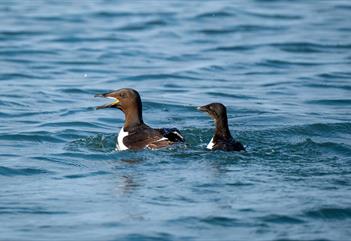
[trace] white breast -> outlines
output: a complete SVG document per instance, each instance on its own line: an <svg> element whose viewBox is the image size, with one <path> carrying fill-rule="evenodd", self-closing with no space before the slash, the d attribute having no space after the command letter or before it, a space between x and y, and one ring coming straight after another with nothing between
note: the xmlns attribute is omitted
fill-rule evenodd
<svg viewBox="0 0 351 241"><path fill-rule="evenodd" d="M207 146L207 150L208 149L212 150L214 145L213 141L213 137Z"/></svg>
<svg viewBox="0 0 351 241"><path fill-rule="evenodd" d="M124 137L128 136L128 132L125 132L123 127L122 127L119 133L117 140L116 150L122 151L123 150L127 150L128 148L128 147L124 145L123 140Z"/></svg>

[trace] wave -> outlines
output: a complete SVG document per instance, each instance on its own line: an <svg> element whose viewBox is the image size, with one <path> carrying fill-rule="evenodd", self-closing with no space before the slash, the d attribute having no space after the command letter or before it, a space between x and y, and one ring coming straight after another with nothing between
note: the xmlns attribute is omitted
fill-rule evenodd
<svg viewBox="0 0 351 241"><path fill-rule="evenodd" d="M304 101L304 103L308 104L323 105L327 105L344 106L350 106L351 104L351 99L318 99L316 100L312 100Z"/></svg>
<svg viewBox="0 0 351 241"><path fill-rule="evenodd" d="M217 11L205 12L197 15L192 18L195 20L199 20L209 18L220 17L218 18L227 17L232 17L236 15L235 13L223 10L219 10Z"/></svg>
<svg viewBox="0 0 351 241"><path fill-rule="evenodd" d="M276 155L280 155L283 151L296 153L303 156L312 151L320 153L338 154L344 156L351 155L351 146L347 143L340 142L339 139L342 140L345 133L351 133L351 123L345 122L343 123L319 123L304 125L289 126L260 130L242 130L232 131L236 139L240 140L249 147L247 151L250 155L254 155L262 151L263 154L270 149L276 150ZM205 150L204 145L208 143L213 134L213 127L200 129L198 128L185 128L181 130L186 140L186 144L185 149L181 148L170 149L174 155L180 155L184 157L197 156L199 150ZM105 152L113 152L115 147L116 137L116 133L108 134L101 133L96 135L82 138L72 141L67 148L80 149L87 149L92 151ZM149 102L150 108L154 105L159 106L157 103ZM205 116L200 118L207 119ZM169 107L174 109L175 107Z"/></svg>
<svg viewBox="0 0 351 241"><path fill-rule="evenodd" d="M110 152L115 150L117 137L116 134L97 134L96 136L92 136L81 138L77 140L75 140L69 143L67 147L68 150L80 150L81 148L85 149L86 148L93 151L106 152Z"/></svg>
<svg viewBox="0 0 351 241"><path fill-rule="evenodd" d="M146 75L141 75L133 76L125 78L125 79L134 81L147 80L165 80L169 79L184 80L199 80L199 78L197 78L189 76L185 76L177 74L144 74Z"/></svg>
<svg viewBox="0 0 351 241"><path fill-rule="evenodd" d="M200 33L208 35L220 35L238 33L242 33L253 32L258 33L256 32L279 31L285 30L287 29L279 26L272 26L256 25L252 25L246 24L248 25L238 25L234 27L218 28L206 28L196 31Z"/></svg>
<svg viewBox="0 0 351 241"><path fill-rule="evenodd" d="M96 176L105 175L111 174L111 172L101 171L94 171L96 172L83 173L79 174L75 174L65 175L64 178L74 179L81 178Z"/></svg>
<svg viewBox="0 0 351 241"><path fill-rule="evenodd" d="M28 176L46 174L50 174L53 172L44 169L32 168L12 168L1 166L0 167L0 175L3 176Z"/></svg>
<svg viewBox="0 0 351 241"><path fill-rule="evenodd" d="M336 72L331 72L319 74L317 76L324 79L344 79L349 80L351 77L351 72L343 72L340 71Z"/></svg>
<svg viewBox="0 0 351 241"><path fill-rule="evenodd" d="M55 215L59 214L60 215L66 214L69 212L63 211L54 211L48 210L44 208L40 207L25 207L21 206L23 207L13 207L15 208L7 207L0 207L0 214L6 215L7 214L23 214L46 215Z"/></svg>
<svg viewBox="0 0 351 241"><path fill-rule="evenodd" d="M298 61L293 61L274 59L265 59L255 64L258 66L261 66L273 68L283 68L288 69L293 68L296 66L311 66L326 65L326 63L313 62L309 62L305 61L306 62Z"/></svg>
<svg viewBox="0 0 351 241"><path fill-rule="evenodd" d="M268 44L267 46L278 48L284 51L294 53L316 53L325 52L333 50L351 49L351 44L331 44L321 43L301 42L285 42L283 43L276 43Z"/></svg>
<svg viewBox="0 0 351 241"><path fill-rule="evenodd" d="M152 28L159 27L163 27L169 24L166 21L157 19L159 20L153 20L136 23L130 23L125 26L124 26L117 28L116 27L116 31L140 31Z"/></svg>
<svg viewBox="0 0 351 241"><path fill-rule="evenodd" d="M204 218L200 219L200 223L201 222L211 225L216 226L227 227L231 227L240 225L240 221L237 219L229 217L219 216L211 216Z"/></svg>
<svg viewBox="0 0 351 241"><path fill-rule="evenodd" d="M7 141L7 142L14 141L18 142L19 141L23 141L36 143L38 142L43 143L41 142L58 143L63 143L66 141L56 136L52 133L44 131L37 131L39 132L34 132L19 134L1 134L0 136L0 140Z"/></svg>
<svg viewBox="0 0 351 241"><path fill-rule="evenodd" d="M279 215L272 214L261 217L260 216L259 220L270 223L285 224L297 224L304 223L304 220L301 219L296 217L284 215Z"/></svg>
<svg viewBox="0 0 351 241"><path fill-rule="evenodd" d="M316 209L305 211L303 215L310 218L327 220L329 219L333 220L334 219L338 220L351 219L351 208L349 207L344 208L340 207L324 207Z"/></svg>
<svg viewBox="0 0 351 241"><path fill-rule="evenodd" d="M300 42L283 42L281 43L276 43L254 44L240 44L223 46L219 46L206 50L209 51L222 51L227 52L227 51L231 52L231 51L235 52L242 51L251 51L256 50L262 48L269 48L278 49L285 52L290 53L321 53L332 52L336 50L351 49L351 44L328 44L322 43Z"/></svg>

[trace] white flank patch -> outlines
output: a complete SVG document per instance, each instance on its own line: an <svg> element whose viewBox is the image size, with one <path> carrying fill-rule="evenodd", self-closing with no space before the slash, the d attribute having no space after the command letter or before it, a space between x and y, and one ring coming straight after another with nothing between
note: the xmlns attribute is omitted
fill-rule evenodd
<svg viewBox="0 0 351 241"><path fill-rule="evenodd" d="M174 131L171 133L178 135L176 136L180 137L181 140L183 140L183 138L178 132Z"/></svg>
<svg viewBox="0 0 351 241"><path fill-rule="evenodd" d="M162 138L154 142L159 142L164 140L168 140L168 138L164 137L162 137Z"/></svg>
<svg viewBox="0 0 351 241"><path fill-rule="evenodd" d="M125 132L123 126L120 131L118 136L117 141L116 149L120 151L125 150L129 149L128 148L128 147L124 145L123 140L124 137L128 136L128 132Z"/></svg>
<svg viewBox="0 0 351 241"><path fill-rule="evenodd" d="M169 139L165 137L161 137L163 138L159 139L156 141L152 143L151 144L153 144L157 142L163 141L167 141ZM150 144L147 145L144 147L147 148L153 149L151 148L150 148Z"/></svg>
<svg viewBox="0 0 351 241"><path fill-rule="evenodd" d="M207 150L208 149L212 150L214 145L213 141L213 137L207 146Z"/></svg>
<svg viewBox="0 0 351 241"><path fill-rule="evenodd" d="M161 139L157 140L156 141L151 144L153 144L157 142L163 141L164 140L168 140L168 138L162 137ZM150 144L146 145L145 149L146 148L150 148ZM152 149L152 148L151 147L151 149Z"/></svg>

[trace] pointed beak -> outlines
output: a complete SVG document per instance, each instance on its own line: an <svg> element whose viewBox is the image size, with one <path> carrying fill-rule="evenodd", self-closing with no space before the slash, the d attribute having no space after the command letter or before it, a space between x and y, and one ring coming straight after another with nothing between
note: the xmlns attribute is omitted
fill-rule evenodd
<svg viewBox="0 0 351 241"><path fill-rule="evenodd" d="M96 107L97 111L99 109L109 108L116 107L118 106L120 102L117 98L109 96L107 95L110 93L105 93L107 94L96 94L95 97L102 97L111 99L114 101L111 103L106 104L104 105L98 106Z"/></svg>
<svg viewBox="0 0 351 241"><path fill-rule="evenodd" d="M204 112L208 112L208 110L207 106L199 106L201 107L197 107L197 110Z"/></svg>

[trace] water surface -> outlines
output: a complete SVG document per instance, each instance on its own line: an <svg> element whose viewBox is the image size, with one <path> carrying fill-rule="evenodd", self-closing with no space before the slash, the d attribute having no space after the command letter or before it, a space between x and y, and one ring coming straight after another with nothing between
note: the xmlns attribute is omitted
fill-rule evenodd
<svg viewBox="0 0 351 241"><path fill-rule="evenodd" d="M347 1L302 1L119 1L97 0L85 1L5 0L0 3L0 234L0 240L346 240L351 237L351 107L351 3ZM97 110L93 107L106 101L93 98L94 94L123 87L136 88L142 96L145 122L154 127L178 127L187 139L187 145L156 151L114 152L116 134L123 123L123 114L116 110ZM197 111L194 107L215 101L224 103L228 108L230 127L233 135L247 146L247 153L208 152L205 148L213 133L213 124L209 117Z"/></svg>

